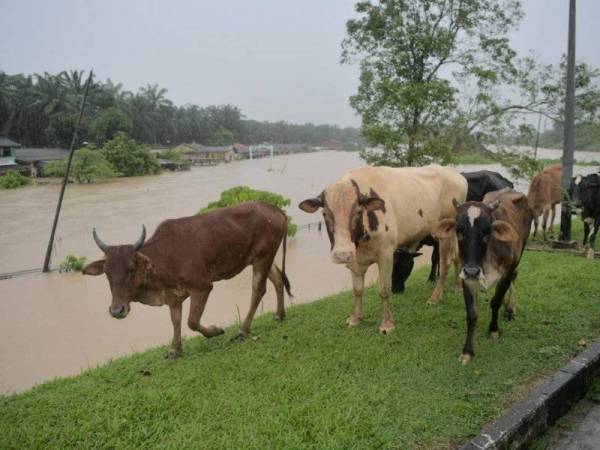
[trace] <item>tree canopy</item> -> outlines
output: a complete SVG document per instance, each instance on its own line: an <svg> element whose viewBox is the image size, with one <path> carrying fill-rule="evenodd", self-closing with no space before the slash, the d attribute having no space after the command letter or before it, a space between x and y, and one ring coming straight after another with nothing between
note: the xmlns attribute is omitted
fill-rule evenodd
<svg viewBox="0 0 600 450"><path fill-rule="evenodd" d="M450 129L468 124L469 118L459 112L468 108L477 110L484 107L488 112L496 106L490 91L499 83L512 81L517 74L514 63L515 53L510 46L506 33L518 24L522 14L519 0L381 0L376 2L360 1L355 5L360 17L347 21L347 36L342 44L342 63L359 61L361 70L359 91L350 100L352 106L361 114L363 135L373 144L383 146L384 150L375 154L367 152L363 155L368 162L392 165L413 165L446 159L453 146L449 141ZM477 92L472 105L464 105L459 98L460 89L472 86Z"/></svg>
<svg viewBox="0 0 600 450"><path fill-rule="evenodd" d="M223 145L237 141L248 144L257 144L265 142L280 143L304 143L317 145L326 140L334 139L344 143L361 142L360 131L354 128L342 128L330 125L294 124L283 122L263 122L246 119L239 108L233 105L211 105L203 107L191 104L176 106L167 96L167 90L155 84L142 87L136 92L126 91L121 84L108 79L104 82L94 80L91 86L81 128L79 146L85 141L100 145L113 138L118 131L125 132L137 142L151 145L174 146L181 143L199 142L204 144ZM68 147L72 136L78 109L85 83L84 71L64 71L57 74L10 75L0 71L0 134L9 136L24 146L45 147Z"/></svg>

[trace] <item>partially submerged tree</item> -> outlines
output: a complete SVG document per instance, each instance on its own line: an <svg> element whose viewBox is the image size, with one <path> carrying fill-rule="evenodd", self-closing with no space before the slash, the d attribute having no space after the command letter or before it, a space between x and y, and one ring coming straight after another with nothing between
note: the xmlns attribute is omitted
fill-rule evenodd
<svg viewBox="0 0 600 450"><path fill-rule="evenodd" d="M124 176L137 176L161 173L161 168L159 163L154 155L150 153L146 147L138 144L132 139L122 132L117 132L113 139L106 143L101 150L104 156L115 168L118 172Z"/></svg>
<svg viewBox="0 0 600 450"><path fill-rule="evenodd" d="M111 178L118 176L118 174L114 167L106 160L101 151L88 148L83 148L75 151L70 171L70 177L79 183L90 183ZM43 175L51 177L63 177L65 173L67 164L66 159L49 163L43 170Z"/></svg>
<svg viewBox="0 0 600 450"><path fill-rule="evenodd" d="M246 186L237 186L220 193L220 197L217 201L211 202L205 207L198 212L202 213L216 209L251 201L259 201L273 205L283 210L291 204L290 199L278 194L266 191L256 190ZM293 223L291 218L288 214L288 236L295 236L297 229L297 225Z"/></svg>
<svg viewBox="0 0 600 450"><path fill-rule="evenodd" d="M453 145L447 139L448 129L465 122L465 118L456 113L459 106L458 88L454 80L471 83L478 88L512 80L518 73L514 65L515 53L510 47L506 33L517 25L522 15L520 2L516 0L381 0L376 2L362 1L355 6L361 17L347 21L347 36L342 45L342 63L350 63L359 58L361 70L359 92L350 99L351 104L362 116L363 133L371 144L383 146L383 152L364 152L363 157L370 163L408 166L449 159ZM478 100L485 102L484 94L479 94Z"/></svg>

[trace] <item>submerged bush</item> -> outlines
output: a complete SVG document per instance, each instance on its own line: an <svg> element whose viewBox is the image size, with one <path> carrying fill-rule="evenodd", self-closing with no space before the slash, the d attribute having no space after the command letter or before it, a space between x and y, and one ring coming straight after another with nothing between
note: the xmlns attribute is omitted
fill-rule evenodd
<svg viewBox="0 0 600 450"><path fill-rule="evenodd" d="M85 264L87 257L78 257L74 255L70 254L60 263L59 272L70 272L81 271Z"/></svg>
<svg viewBox="0 0 600 450"><path fill-rule="evenodd" d="M69 176L74 179L79 183L89 183L100 180L116 177L118 174L115 169L106 159L100 151L87 148L78 149L74 154ZM45 166L43 170L43 175L51 177L63 177L67 166L67 159L64 160L52 162Z"/></svg>
<svg viewBox="0 0 600 450"><path fill-rule="evenodd" d="M224 207L230 206L250 201L261 201L276 206L285 211L285 207L289 206L291 202L289 198L286 198L278 194L266 191L256 190L246 186L237 186L221 193L219 200L210 203L198 212L201 213ZM297 225L293 223L291 217L286 214L288 221L288 236L294 236L297 231Z"/></svg>
<svg viewBox="0 0 600 450"><path fill-rule="evenodd" d="M0 187L4 189L12 189L21 187L27 185L31 184L31 179L20 174L20 173L10 170L4 175L0 177Z"/></svg>

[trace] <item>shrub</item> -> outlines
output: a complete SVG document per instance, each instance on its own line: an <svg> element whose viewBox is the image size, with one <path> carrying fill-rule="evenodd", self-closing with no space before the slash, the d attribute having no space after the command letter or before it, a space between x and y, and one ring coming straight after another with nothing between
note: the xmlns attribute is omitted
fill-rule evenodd
<svg viewBox="0 0 600 450"><path fill-rule="evenodd" d="M74 255L70 254L60 263L59 272L70 272L81 271L84 266L86 261L86 257L78 257Z"/></svg>
<svg viewBox="0 0 600 450"><path fill-rule="evenodd" d="M102 151L105 157L115 168L122 176L139 176L143 175L156 174L161 172L161 167L156 157L148 151L146 147L137 143L123 132L117 132L112 140L108 142L103 146Z"/></svg>
<svg viewBox="0 0 600 450"><path fill-rule="evenodd" d="M230 206L250 201L261 201L265 203L271 204L285 210L285 208L291 204L290 199L284 197L278 194L266 191L255 190L246 186L237 186L221 193L219 200L210 203L198 212L201 213L224 207ZM291 217L286 214L288 221L288 236L295 236L297 229L297 225L293 223Z"/></svg>
<svg viewBox="0 0 600 450"><path fill-rule="evenodd" d="M90 183L99 180L111 178L117 176L118 174L112 165L106 159L101 151L87 148L77 150L74 154L70 174L70 176L79 183ZM44 168L43 173L45 176L56 177L63 177L65 173L67 165L67 159L50 163Z"/></svg>
<svg viewBox="0 0 600 450"><path fill-rule="evenodd" d="M21 187L27 185L31 184L31 179L20 174L20 173L10 170L4 175L0 177L0 187L4 189L12 189Z"/></svg>

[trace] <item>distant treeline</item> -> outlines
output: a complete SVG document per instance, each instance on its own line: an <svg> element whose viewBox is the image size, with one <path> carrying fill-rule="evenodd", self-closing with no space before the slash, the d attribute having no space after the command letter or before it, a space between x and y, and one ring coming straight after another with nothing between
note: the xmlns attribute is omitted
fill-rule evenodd
<svg viewBox="0 0 600 450"><path fill-rule="evenodd" d="M362 141L359 130L355 128L340 128L332 125L292 124L284 122L262 122L246 119L239 108L233 105L205 106L192 105L176 106L166 96L167 90L156 85L148 85L135 92L125 91L120 83L114 83L109 78L106 82L94 81L90 89L80 136L81 140L101 144L109 140L119 131L125 132L138 142L156 145L175 145L185 142L196 142L208 145L225 145L237 142L255 144L264 142L285 143L304 143L317 145L329 140L339 141L347 149ZM0 134L12 138L24 146L45 147L68 147L72 137L78 109L85 88L86 74L82 71L64 71L57 74L9 75L0 70Z"/></svg>
<svg viewBox="0 0 600 450"><path fill-rule="evenodd" d="M600 124L591 122L585 123L576 124L575 135L575 150L600 151ZM563 148L564 128L561 123L557 123L553 129L543 132L540 136L539 146L549 148Z"/></svg>

